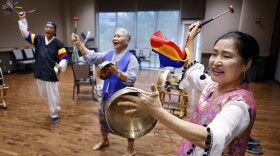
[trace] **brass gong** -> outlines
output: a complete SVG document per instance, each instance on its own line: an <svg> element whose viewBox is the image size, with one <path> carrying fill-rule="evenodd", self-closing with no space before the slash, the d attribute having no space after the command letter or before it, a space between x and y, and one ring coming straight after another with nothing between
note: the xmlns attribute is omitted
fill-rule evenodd
<svg viewBox="0 0 280 156"><path fill-rule="evenodd" d="M111 65L113 65L113 63L109 61L104 61L103 63L98 66L98 75L100 79L105 80L109 78L110 76L111 78L112 73L107 71L106 68L110 66Z"/></svg>
<svg viewBox="0 0 280 156"><path fill-rule="evenodd" d="M106 106L106 120L112 132L120 136L127 138L137 138L145 135L151 131L155 126L157 122L157 120L147 113L141 111L137 111L133 113L125 114L124 111L132 108L128 106L117 106L118 102L123 101L128 101L120 96L124 95L132 95L136 96L140 92L150 94L158 95L158 93L150 93L141 89L132 87L127 87L118 91L111 97Z"/></svg>
<svg viewBox="0 0 280 156"><path fill-rule="evenodd" d="M59 80L60 78L60 69L58 68L59 66L60 65L56 63L56 66L55 64L54 70L56 74L57 79Z"/></svg>

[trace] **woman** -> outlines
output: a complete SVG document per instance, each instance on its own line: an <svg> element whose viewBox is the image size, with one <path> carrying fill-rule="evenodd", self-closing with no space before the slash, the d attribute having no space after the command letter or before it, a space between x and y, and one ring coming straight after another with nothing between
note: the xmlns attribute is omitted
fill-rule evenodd
<svg viewBox="0 0 280 156"><path fill-rule="evenodd" d="M198 104L195 107L189 122L180 119L167 112L161 105L159 98L150 97L144 94L139 94L140 98L125 95L124 97L134 102L120 102L119 105L130 106L135 106L135 108L124 113L130 113L139 110L149 112L154 117L162 123L184 138L184 139L177 155L209 155L213 156L224 155L234 155L238 156L245 155L246 148L248 140L255 118L255 104L252 92L249 90L248 83L246 79L245 73L258 56L259 50L258 44L254 38L242 32L230 32L219 38L215 43L209 62L209 68L211 72L211 76L206 76L206 80L199 77L203 74L204 66L198 63L194 63L187 70L179 86L183 89L190 85L202 91ZM187 38L190 54L193 54L194 48L194 39L200 31L199 22L192 24L189 28L189 32ZM155 86L152 84L152 91L155 91ZM189 61L193 61L191 57Z"/></svg>
<svg viewBox="0 0 280 156"><path fill-rule="evenodd" d="M106 61L110 61L114 63L107 69L105 69L109 72L113 73L110 78L106 79L104 82L102 93L102 99L99 105L99 119L102 137L101 141L94 146L92 150L98 150L109 145L108 135L110 131L108 126L106 122L105 115L106 101L109 100L112 95L117 91L127 86L133 86L136 80L136 76L139 69L138 61L135 56L130 53L127 49L131 36L127 30L123 28L117 28L112 40L114 50L108 51L109 52L96 53L93 51L87 49L80 41L79 36L72 34L72 40L79 50L82 55L84 60L89 64L93 64L98 65ZM136 154L134 147L134 139L128 139L128 144L127 151L123 156L132 156Z"/></svg>

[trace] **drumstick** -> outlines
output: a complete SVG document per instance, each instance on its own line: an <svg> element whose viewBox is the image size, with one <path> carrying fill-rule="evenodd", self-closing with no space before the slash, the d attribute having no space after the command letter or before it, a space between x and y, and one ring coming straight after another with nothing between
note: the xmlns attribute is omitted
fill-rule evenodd
<svg viewBox="0 0 280 156"><path fill-rule="evenodd" d="M77 24L79 19L78 16L75 16L74 19L74 33L77 34Z"/></svg>
<svg viewBox="0 0 280 156"><path fill-rule="evenodd" d="M218 15L217 15L210 19L200 24L199 27L200 28L204 25L219 17L229 12L234 13L234 9L232 5L230 5L228 10L227 10L223 12ZM191 31L193 28L190 29L190 30Z"/></svg>
<svg viewBox="0 0 280 156"><path fill-rule="evenodd" d="M234 9L232 5L229 5L229 9L221 13L206 21L202 23L198 26L200 28L204 25L208 23L221 16L229 12L234 13ZM187 36L185 48L186 49L188 41L188 37ZM188 61L186 61L186 64L185 62L184 66L188 65ZM189 32L191 32L194 27L190 29Z"/></svg>
<svg viewBox="0 0 280 156"><path fill-rule="evenodd" d="M73 49L72 58L73 62L78 62L79 56L77 49L78 48L74 45ZM78 18L79 20L78 16L74 16L74 34L77 34L77 30Z"/></svg>
<svg viewBox="0 0 280 156"><path fill-rule="evenodd" d="M204 25L217 18L229 12L234 13L234 9L233 9L232 5L230 5L228 10L227 10L220 14L214 17L213 18L206 21L199 25L199 29L200 28Z"/></svg>

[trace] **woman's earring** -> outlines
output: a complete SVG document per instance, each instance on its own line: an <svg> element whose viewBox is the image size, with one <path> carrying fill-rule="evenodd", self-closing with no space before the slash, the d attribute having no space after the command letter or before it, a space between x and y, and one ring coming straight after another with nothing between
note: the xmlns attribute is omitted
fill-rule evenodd
<svg viewBox="0 0 280 156"><path fill-rule="evenodd" d="M244 82L249 83L248 77L246 76L246 72L244 71L242 75L243 75L243 81L242 79L243 82L241 83L246 83Z"/></svg>

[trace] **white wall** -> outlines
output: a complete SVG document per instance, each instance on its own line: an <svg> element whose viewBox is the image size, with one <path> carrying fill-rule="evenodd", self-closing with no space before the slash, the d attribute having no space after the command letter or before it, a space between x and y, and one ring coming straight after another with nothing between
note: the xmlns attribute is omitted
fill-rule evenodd
<svg viewBox="0 0 280 156"><path fill-rule="evenodd" d="M240 30L252 35L256 38L259 44L260 48L260 56L270 56L271 41L272 37L274 22L276 13L277 5L277 0L244 0L243 8L242 12L242 16L240 20ZM260 20L260 22L256 22L256 20Z"/></svg>
<svg viewBox="0 0 280 156"><path fill-rule="evenodd" d="M66 45L71 46L72 44L71 40L71 35L74 31L74 16L78 16L79 18L78 22L77 23L77 33L79 36L82 32L87 31L91 31L96 37L95 26L95 17L96 19L95 12L96 12L95 5L95 0L78 0L80 1L72 0L65 0L64 3L67 9L64 10L64 22L66 23L64 33L65 31L64 41ZM95 48L95 44L91 44L89 48Z"/></svg>
<svg viewBox="0 0 280 156"><path fill-rule="evenodd" d="M31 10L35 8L37 9L37 12L31 14L27 14L27 18L29 27L29 30L36 34L43 34L46 22L50 20L54 21L57 25L57 38L63 41L66 47L72 45L70 38L73 31L74 33L74 23L73 16L79 16L78 27L78 35L83 31L92 31L95 35L95 0L78 0L80 1L72 0L50 0L46 1L40 0L22 0L18 1L19 5L23 7L23 10ZM8 51L11 49L16 47L20 48L25 47L30 45L21 37L18 27L18 17L15 13L10 15L4 15L1 10L0 17L0 32L1 36L0 43L0 51ZM91 45L91 47L95 47L95 45Z"/></svg>
<svg viewBox="0 0 280 156"><path fill-rule="evenodd" d="M205 20L210 19L213 17L226 10L229 5L232 5L234 8L234 13L232 14L228 13L214 20L208 24L203 27L202 48L202 53L210 53L217 38L226 32L236 30L244 32L249 34L255 37L258 42L260 46L260 56L270 56L270 50L273 27L277 6L277 0L226 0L207 0L205 16ZM256 23L256 19L261 19L260 23Z"/></svg>
<svg viewBox="0 0 280 156"><path fill-rule="evenodd" d="M239 29L239 25L242 6L242 0L207 0L206 4L205 19L206 20L211 19L217 15L229 9L229 5L232 5L234 9L234 13L228 13L215 19L209 23L203 26L202 31L203 36L202 37L202 53L211 53L214 46L214 42L223 34L230 31L237 30Z"/></svg>

